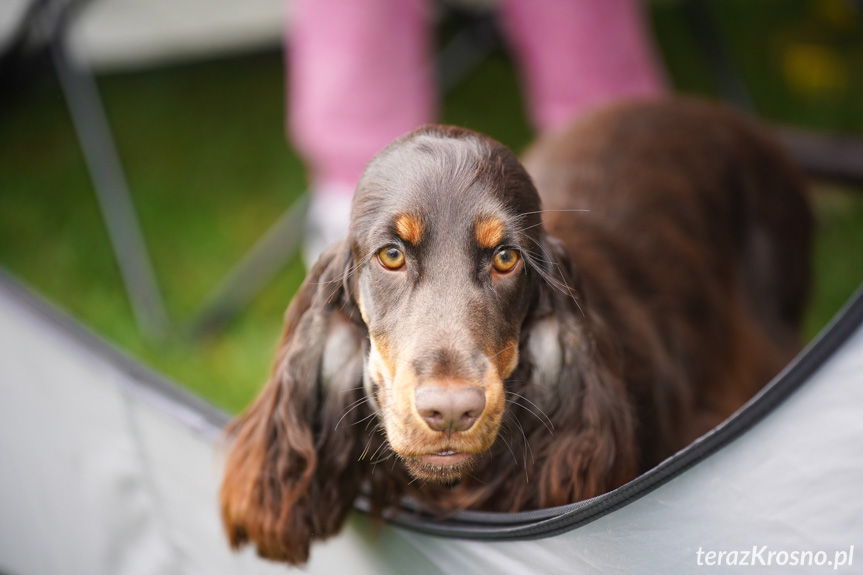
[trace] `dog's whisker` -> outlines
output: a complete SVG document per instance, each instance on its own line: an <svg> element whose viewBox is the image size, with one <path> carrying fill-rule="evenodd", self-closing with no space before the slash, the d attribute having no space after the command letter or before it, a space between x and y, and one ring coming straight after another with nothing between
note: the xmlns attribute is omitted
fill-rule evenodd
<svg viewBox="0 0 863 575"><path fill-rule="evenodd" d="M391 459L392 457L392 453L387 454L387 455L376 460L371 462L371 465L377 465L385 462Z"/></svg>
<svg viewBox="0 0 863 575"><path fill-rule="evenodd" d="M548 431L550 435L554 435L554 431L553 426L551 426L539 415L528 407L513 400L507 400L507 403L510 403L512 405L517 406L523 409L538 419Z"/></svg>
<svg viewBox="0 0 863 575"><path fill-rule="evenodd" d="M468 473L467 476L473 479L477 482L483 485L487 485L488 483L475 475L471 473Z"/></svg>
<svg viewBox="0 0 863 575"><path fill-rule="evenodd" d="M507 398L506 402L511 405L519 407L523 409L535 417L537 420L541 422L543 426L547 429L550 435L554 435L554 431L552 427L550 427L548 423L532 410L526 406L521 404L514 400L508 399Z"/></svg>
<svg viewBox="0 0 863 575"><path fill-rule="evenodd" d="M521 431L524 443L524 456L523 463L525 471L526 477L528 477L528 456L531 463L535 462L534 456L530 442L521 424L517 419L517 423Z"/></svg>
<svg viewBox="0 0 863 575"><path fill-rule="evenodd" d="M363 460L368 453L369 449L370 449L373 437L373 436L370 435L368 440L365 445L364 449L359 458L359 460Z"/></svg>
<svg viewBox="0 0 863 575"><path fill-rule="evenodd" d="M389 445L385 439L378 446L375 450L371 457L373 460L377 458L379 453L383 450L390 450ZM385 457L382 461L386 459ZM392 455L392 452L389 453Z"/></svg>
<svg viewBox="0 0 863 575"><path fill-rule="evenodd" d="M525 473L525 481L529 483L528 455L530 455L531 461L533 461L533 457L532 453L529 454L528 451L530 448L528 440L523 427L517 417L511 420L518 428L520 434L523 441L524 447L521 451L522 454L521 465ZM516 464L518 465L519 459L510 445L510 451Z"/></svg>
<svg viewBox="0 0 863 575"><path fill-rule="evenodd" d="M336 282L336 280L330 280L325 282L310 282L312 285L316 285L320 287L312 301L311 307L316 307L321 304L318 303L324 295L324 289L323 289ZM337 285L333 290L329 292L324 299L324 305L329 304L334 295L339 291L341 285Z"/></svg>
<svg viewBox="0 0 863 575"><path fill-rule="evenodd" d="M552 261L543 259L547 254L543 252L536 251L523 246L522 251L529 255L533 259L542 263L550 265L552 264Z"/></svg>
<svg viewBox="0 0 863 575"><path fill-rule="evenodd" d="M512 456L514 461L517 463L518 459L510 443L506 438L504 434L500 434L499 437L501 441L503 441Z"/></svg>
<svg viewBox="0 0 863 575"><path fill-rule="evenodd" d="M536 413L525 406L513 401L513 403L523 408L533 414L544 423L549 430L550 433L554 434L554 426L552 421L542 408L526 397L513 391L507 391L507 393L523 400L527 402L535 408L545 419L540 418Z"/></svg>
<svg viewBox="0 0 863 575"><path fill-rule="evenodd" d="M518 343L516 343L503 349L489 358L489 359L493 359L505 352L511 349L520 347Z"/></svg>
<svg viewBox="0 0 863 575"><path fill-rule="evenodd" d="M526 231L534 228L543 226L543 222L539 222L534 224L533 224L519 229L519 232L524 232Z"/></svg>
<svg viewBox="0 0 863 575"><path fill-rule="evenodd" d="M340 424L348 414L365 403L369 401L369 398L364 396L357 400L351 403L346 409L345 413L339 419L334 427L334 430L337 430Z"/></svg>
<svg viewBox="0 0 863 575"><path fill-rule="evenodd" d="M542 209L534 211L520 213L518 217L525 217L531 215L546 213L554 213L577 212L590 212L590 209L576 209Z"/></svg>
<svg viewBox="0 0 863 575"><path fill-rule="evenodd" d="M377 411L371 413L365 417L359 420L352 424L351 425L351 426L358 425L363 422L366 421L370 420L378 415Z"/></svg>
<svg viewBox="0 0 863 575"><path fill-rule="evenodd" d="M372 444L375 438L375 432L380 431L380 424L378 424L375 429L370 432L368 441L360 458L361 460L366 458L372 446ZM388 445L386 441L382 441L384 442L379 443L369 458L371 460L375 459L382 448L388 448Z"/></svg>
<svg viewBox="0 0 863 575"><path fill-rule="evenodd" d="M522 443L526 440L526 436L523 427L517 418L513 418L512 423L518 430ZM527 466L527 462L526 455L524 447L522 447L521 452L522 456L521 461L521 466L526 470ZM517 438L516 434L509 430L513 437L513 440ZM519 461L518 457L513 454L514 459L517 464Z"/></svg>
<svg viewBox="0 0 863 575"><path fill-rule="evenodd" d="M365 430L367 431L369 430L369 426L371 423L376 421L374 418L370 417L369 418L365 418L368 420L366 424ZM370 415L377 416L378 416L378 420L377 426L380 426L380 419L381 413L379 409L378 411L376 411L372 414ZM373 433L378 430L372 430L372 434Z"/></svg>
<svg viewBox="0 0 863 575"><path fill-rule="evenodd" d="M509 378L506 382L512 383L516 383L524 386L533 387L537 388L541 390L546 390L546 387L539 383L535 381L528 379Z"/></svg>
<svg viewBox="0 0 863 575"><path fill-rule="evenodd" d="M523 233L534 228L544 226L545 222L541 221L527 226L517 228L517 232ZM542 210L542 212L587 212L591 211L586 209L584 210ZM537 213L536 211L531 213Z"/></svg>
<svg viewBox="0 0 863 575"><path fill-rule="evenodd" d="M576 307L581 313L584 318L586 316L577 299L575 290L567 283L565 275L559 263L555 262L546 251L545 247L533 238L527 236L529 240L535 243L548 258L552 261L552 265L556 268L561 279L559 281L551 276L542 267L534 266L537 272L551 287L555 287L563 293L569 295Z"/></svg>

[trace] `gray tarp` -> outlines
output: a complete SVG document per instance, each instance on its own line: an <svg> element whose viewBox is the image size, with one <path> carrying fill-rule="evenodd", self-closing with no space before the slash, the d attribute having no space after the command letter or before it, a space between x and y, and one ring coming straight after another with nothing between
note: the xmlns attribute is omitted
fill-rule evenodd
<svg viewBox="0 0 863 575"><path fill-rule="evenodd" d="M739 564L797 565L791 573L863 570L863 302L859 298L819 344L728 424L633 483L592 502L533 514L467 514L442 526L409 517L375 531L361 512L355 512L342 536L314 548L307 573L659 573L694 572L701 564L713 571L740 570ZM220 467L213 445L226 418L117 352L0 275L0 529L0 573L7 575L71 574L94 575L154 574L285 573L285 567L258 560L251 552L232 556L219 527L216 498Z"/></svg>

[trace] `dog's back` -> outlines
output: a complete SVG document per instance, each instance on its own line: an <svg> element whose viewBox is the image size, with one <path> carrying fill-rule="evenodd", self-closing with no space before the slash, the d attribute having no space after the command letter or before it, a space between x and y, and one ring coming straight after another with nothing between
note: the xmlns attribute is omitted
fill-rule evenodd
<svg viewBox="0 0 863 575"><path fill-rule="evenodd" d="M656 430L644 436L645 466L681 447L729 415L780 370L799 349L798 332L808 291L812 220L801 175L775 142L757 125L722 107L700 102L677 100L626 104L597 113L558 134L540 140L524 160L542 196L546 228L564 242L579 276L581 294L607 327L645 430Z"/></svg>

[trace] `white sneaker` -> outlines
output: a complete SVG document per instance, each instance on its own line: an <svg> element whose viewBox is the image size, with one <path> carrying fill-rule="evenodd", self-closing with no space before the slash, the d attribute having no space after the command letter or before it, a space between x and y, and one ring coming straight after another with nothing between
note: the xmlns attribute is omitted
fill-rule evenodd
<svg viewBox="0 0 863 575"><path fill-rule="evenodd" d="M355 187L342 183L330 183L325 185L312 187L310 191L310 203L306 218L306 229L303 250L304 263L307 270L311 268L325 249L347 236L353 195Z"/></svg>

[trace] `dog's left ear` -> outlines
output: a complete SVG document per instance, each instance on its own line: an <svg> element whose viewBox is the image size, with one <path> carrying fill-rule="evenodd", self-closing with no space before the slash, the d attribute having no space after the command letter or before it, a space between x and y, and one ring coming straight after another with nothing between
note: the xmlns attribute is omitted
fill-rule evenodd
<svg viewBox="0 0 863 575"><path fill-rule="evenodd" d="M286 312L284 331L269 382L251 407L227 428L231 440L221 492L222 519L233 548L252 542L263 556L296 564L307 562L311 541L326 538L339 530L359 490L363 473L358 459L362 432L351 426L368 413L362 399L362 357L366 338L350 295L352 257L346 241L325 251L307 278Z"/></svg>
<svg viewBox="0 0 863 575"><path fill-rule="evenodd" d="M524 350L532 366L530 385L524 394L535 394L533 400L548 416L553 429L533 446L536 478L525 497L534 500L542 507L561 505L595 496L619 486L637 474L637 455L634 407L629 402L609 328L593 310L580 288L578 274L563 245L553 237L544 234L539 240L544 260L533 264L538 290L538 300L532 315L526 319L523 336Z"/></svg>

